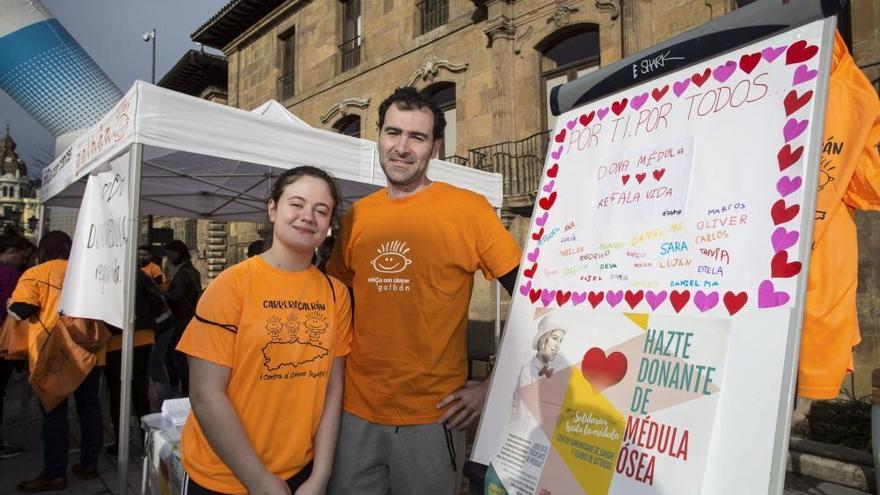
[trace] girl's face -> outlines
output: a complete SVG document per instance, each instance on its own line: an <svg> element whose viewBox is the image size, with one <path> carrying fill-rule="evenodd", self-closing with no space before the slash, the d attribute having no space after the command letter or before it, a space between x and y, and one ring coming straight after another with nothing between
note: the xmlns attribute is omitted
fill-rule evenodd
<svg viewBox="0 0 880 495"><path fill-rule="evenodd" d="M334 205L329 186L324 180L310 176L302 176L285 187L277 203L273 200L269 200L268 207L269 220L273 223L273 241L289 249L311 256L314 251L324 240L328 233Z"/></svg>

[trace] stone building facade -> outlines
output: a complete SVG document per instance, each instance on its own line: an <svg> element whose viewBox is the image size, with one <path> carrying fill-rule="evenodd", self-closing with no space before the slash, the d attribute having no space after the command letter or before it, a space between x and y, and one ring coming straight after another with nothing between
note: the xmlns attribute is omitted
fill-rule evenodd
<svg viewBox="0 0 880 495"><path fill-rule="evenodd" d="M193 33L192 40L222 50L228 59L228 105L248 110L274 98L313 127L376 139L377 106L396 87L408 85L432 93L445 112L450 125L442 156L460 164L504 174L504 221L517 238L524 240L553 119L548 110L549 89L751 3L745 0L233 0ZM842 18L841 29L854 51L855 59L876 84L880 70L880 6L873 0L853 0ZM860 298L864 341L857 354L865 368L880 362L880 283L880 261L862 257ZM477 320L492 319L488 285L478 277L470 317ZM876 216L859 216L863 249L880 246L880 230ZM857 392L865 392L866 383L856 385Z"/></svg>
<svg viewBox="0 0 880 495"><path fill-rule="evenodd" d="M0 138L0 224L3 228L13 227L30 240L35 241L40 213L38 193L39 185L27 175L27 167L16 152L17 145L9 133L9 127L7 124L5 137Z"/></svg>

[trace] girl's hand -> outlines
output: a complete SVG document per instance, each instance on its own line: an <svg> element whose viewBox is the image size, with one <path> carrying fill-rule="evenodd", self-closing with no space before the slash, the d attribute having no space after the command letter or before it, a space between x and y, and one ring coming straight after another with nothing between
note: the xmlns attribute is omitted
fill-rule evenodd
<svg viewBox="0 0 880 495"><path fill-rule="evenodd" d="M312 477L310 477L297 489L294 495L324 495L326 489L327 483L326 481L322 482Z"/></svg>
<svg viewBox="0 0 880 495"><path fill-rule="evenodd" d="M285 480L271 473L267 473L267 475L262 478L257 487L248 487L248 493L255 495L291 495L291 492Z"/></svg>

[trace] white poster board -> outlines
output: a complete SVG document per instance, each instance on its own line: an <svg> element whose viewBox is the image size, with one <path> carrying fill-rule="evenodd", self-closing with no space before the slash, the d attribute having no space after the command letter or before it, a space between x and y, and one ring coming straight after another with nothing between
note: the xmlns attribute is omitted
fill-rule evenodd
<svg viewBox="0 0 880 495"><path fill-rule="evenodd" d="M67 284L62 294L59 310L66 315L102 320L121 329L123 325L125 262L125 256L128 242L129 198L128 172L129 162L129 153L124 153L109 163L109 170L89 176L78 218L65 280L78 283L75 287Z"/></svg>
<svg viewBox="0 0 880 495"><path fill-rule="evenodd" d="M780 464L786 444L809 245L817 161L823 126L825 94L819 64L827 71L833 29L820 20L605 97L559 116L554 131L508 322L473 454L474 461L489 465L486 494L744 494L775 493L785 466Z"/></svg>

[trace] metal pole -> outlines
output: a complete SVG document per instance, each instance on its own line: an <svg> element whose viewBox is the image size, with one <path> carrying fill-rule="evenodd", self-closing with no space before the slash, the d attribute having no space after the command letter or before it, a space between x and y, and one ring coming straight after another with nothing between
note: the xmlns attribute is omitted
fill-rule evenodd
<svg viewBox="0 0 880 495"><path fill-rule="evenodd" d="M157 41L156 36L156 28L153 28L151 32L152 53L151 66L151 84L155 84L156 60L156 45ZM147 220L146 243L150 249L150 254L152 254L152 242L153 220L153 215L147 215Z"/></svg>
<svg viewBox="0 0 880 495"><path fill-rule="evenodd" d="M124 290L122 350L120 396L120 408L117 468L118 495L127 494L127 483L129 444L131 381L132 369L134 324L135 316L136 261L137 239L139 228L138 213L140 190L140 176L142 165L143 145L136 143L131 146L128 170L128 182L129 204L126 252L123 266L124 270L123 286Z"/></svg>
<svg viewBox="0 0 880 495"><path fill-rule="evenodd" d="M157 44L156 35L156 30L154 27L152 30L151 43L152 41L152 59L151 80L151 84L155 84L155 79L156 57L156 42Z"/></svg>

